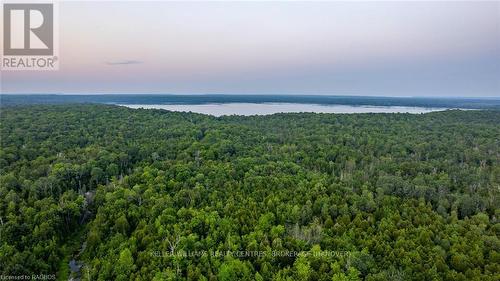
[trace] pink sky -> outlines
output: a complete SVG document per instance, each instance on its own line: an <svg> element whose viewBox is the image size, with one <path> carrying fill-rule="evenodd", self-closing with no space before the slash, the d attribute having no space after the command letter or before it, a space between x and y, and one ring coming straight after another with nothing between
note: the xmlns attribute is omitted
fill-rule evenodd
<svg viewBox="0 0 500 281"><path fill-rule="evenodd" d="M298 94L408 95L475 96L500 96L500 2L223 2L66 2L60 3L60 70L52 72L2 72L2 93L157 93Z"/></svg>

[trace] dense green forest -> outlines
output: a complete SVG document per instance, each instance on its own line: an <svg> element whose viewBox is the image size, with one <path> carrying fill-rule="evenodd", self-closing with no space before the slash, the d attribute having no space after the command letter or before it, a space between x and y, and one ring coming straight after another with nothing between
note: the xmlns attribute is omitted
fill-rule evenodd
<svg viewBox="0 0 500 281"><path fill-rule="evenodd" d="M59 279L68 278L68 260L75 259L82 269L75 273L85 280L488 280L500 280L499 204L500 180L500 111L449 111L424 114L322 114L308 113L245 117L229 116L219 118L198 114L127 108L107 105L37 105L1 108L0 189L0 275L56 274Z"/></svg>

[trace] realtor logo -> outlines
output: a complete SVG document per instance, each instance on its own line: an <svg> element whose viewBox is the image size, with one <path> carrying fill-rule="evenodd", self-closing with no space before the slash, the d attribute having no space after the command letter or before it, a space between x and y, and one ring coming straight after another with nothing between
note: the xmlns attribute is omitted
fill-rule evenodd
<svg viewBox="0 0 500 281"><path fill-rule="evenodd" d="M53 55L53 35L54 31L53 16L53 4L4 4L4 55Z"/></svg>
<svg viewBox="0 0 500 281"><path fill-rule="evenodd" d="M4 3L3 8L3 47L2 70L53 70L58 68L58 60L56 46L56 21L54 3Z"/></svg>

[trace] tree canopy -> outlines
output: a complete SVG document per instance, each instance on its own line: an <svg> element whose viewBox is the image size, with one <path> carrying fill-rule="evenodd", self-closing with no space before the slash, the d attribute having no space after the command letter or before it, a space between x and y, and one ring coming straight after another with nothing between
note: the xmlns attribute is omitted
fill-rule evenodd
<svg viewBox="0 0 500 281"><path fill-rule="evenodd" d="M115 106L82 104L2 107L0 118L0 274L61 274L61 264L76 253L83 266L80 275L91 280L496 280L500 277L499 231L500 151L500 111L448 111L423 114L320 114L310 113L215 117L198 114L127 108ZM78 240L77 247L69 247L74 239Z"/></svg>

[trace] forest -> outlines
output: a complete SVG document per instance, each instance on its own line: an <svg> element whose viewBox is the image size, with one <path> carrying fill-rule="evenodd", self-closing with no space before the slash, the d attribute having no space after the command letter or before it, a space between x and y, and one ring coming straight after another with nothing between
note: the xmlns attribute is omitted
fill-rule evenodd
<svg viewBox="0 0 500 281"><path fill-rule="evenodd" d="M58 94L1 94L0 99L3 105L56 104L98 103L103 104L184 104L243 103L295 103L310 104L333 105L372 106L401 106L435 108L487 109L500 109L500 99L496 98L434 97L390 97L368 96L335 96L315 95L265 94L267 95L235 94L213 94L191 95L159 94L104 94L92 95L74 94L70 95Z"/></svg>
<svg viewBox="0 0 500 281"><path fill-rule="evenodd" d="M0 276L45 275L61 280L76 278L83 280L353 280L500 280L500 201L500 110L451 110L422 114L339 114L291 113L262 116L231 116L215 117L199 114L128 108L110 105L81 104L5 106L0 109Z"/></svg>

